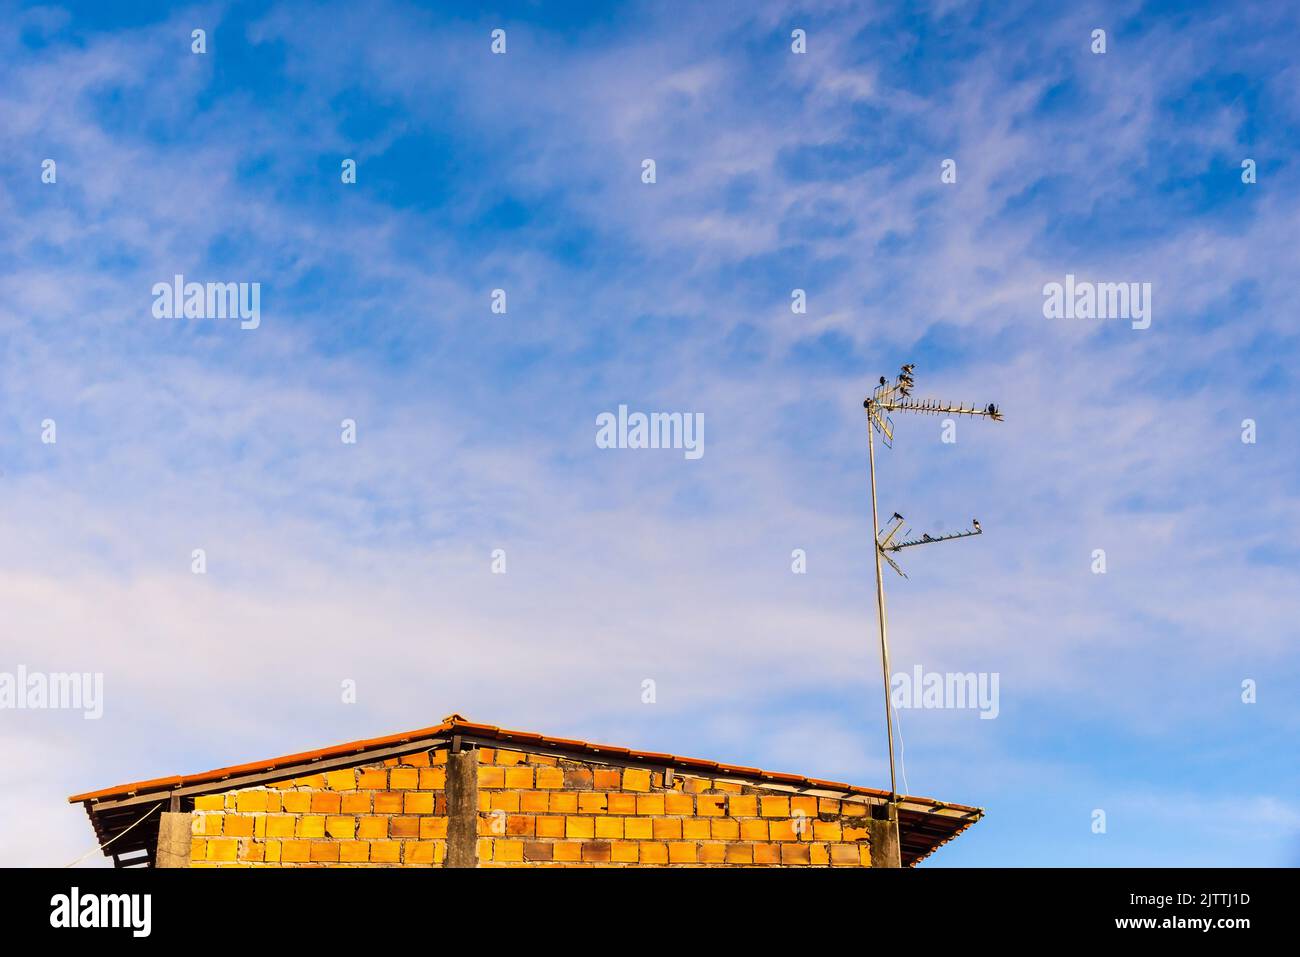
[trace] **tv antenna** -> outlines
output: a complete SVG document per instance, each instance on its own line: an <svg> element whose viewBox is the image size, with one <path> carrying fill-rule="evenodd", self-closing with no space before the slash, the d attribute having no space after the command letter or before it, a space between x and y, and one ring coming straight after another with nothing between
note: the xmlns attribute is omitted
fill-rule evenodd
<svg viewBox="0 0 1300 957"><path fill-rule="evenodd" d="M951 534L934 536L925 534L918 538L895 542L896 537L905 520L896 511L891 517L892 526L882 535L878 521L874 450L874 434L879 432L886 447L893 448L893 424L890 413L899 412L952 416L958 415L1002 421L1003 417L997 406L991 403L983 407L928 399L912 399L914 363L902 365L892 384L881 376L878 385L863 403L869 422L868 435L872 515L875 552L876 585L890 768L890 817L897 828L896 808L898 797L896 789L892 713L890 701L890 672L882 566L883 559L901 576L907 577L892 556L905 548L980 535L982 530L978 521L972 520L971 529Z"/></svg>

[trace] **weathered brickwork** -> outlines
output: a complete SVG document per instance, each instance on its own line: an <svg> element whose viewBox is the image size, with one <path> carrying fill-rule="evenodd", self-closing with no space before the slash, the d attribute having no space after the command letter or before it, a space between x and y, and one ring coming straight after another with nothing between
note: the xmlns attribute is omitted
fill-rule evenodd
<svg viewBox="0 0 1300 957"><path fill-rule="evenodd" d="M795 794L730 780L675 774L666 787L663 771L615 766L514 750L483 748L478 750L478 866L871 866L866 804Z"/></svg>
<svg viewBox="0 0 1300 957"><path fill-rule="evenodd" d="M192 818L191 867L232 866L441 866L445 859L448 824L445 788L447 751L440 748L347 769L332 770L255 787L196 797Z"/></svg>
<svg viewBox="0 0 1300 957"><path fill-rule="evenodd" d="M468 828L476 866L871 866L866 803L805 795L730 779L674 774L666 785L664 771L485 746L469 754L477 790L477 813L452 822L447 807L448 751L438 749L194 799L191 866L442 866L446 863L449 828Z"/></svg>

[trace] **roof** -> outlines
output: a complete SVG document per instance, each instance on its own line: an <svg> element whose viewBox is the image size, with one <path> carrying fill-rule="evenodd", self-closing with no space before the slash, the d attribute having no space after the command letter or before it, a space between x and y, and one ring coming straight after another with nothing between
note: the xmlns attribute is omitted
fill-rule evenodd
<svg viewBox="0 0 1300 957"><path fill-rule="evenodd" d="M126 828L140 822L139 807L150 802L227 790L296 775L305 767L342 766L374 759L377 753L394 754L421 748L431 739L460 737L463 741L538 747L581 756L729 777L806 792L828 792L832 795L861 797L872 803L888 802L889 791L794 774L777 772L666 753L644 751L480 724L453 713L434 726L185 775L174 775L123 784L69 796L69 803L84 803L101 842L124 837ZM910 866L938 849L983 816L983 809L919 796L898 797L903 863ZM152 855L151 839L156 841L157 825L155 820L124 846L115 843L115 861L133 847Z"/></svg>

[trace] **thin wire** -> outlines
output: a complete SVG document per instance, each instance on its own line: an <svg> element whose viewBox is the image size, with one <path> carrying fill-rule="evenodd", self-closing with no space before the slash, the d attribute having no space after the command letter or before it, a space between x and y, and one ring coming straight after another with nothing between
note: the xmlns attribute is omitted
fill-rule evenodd
<svg viewBox="0 0 1300 957"><path fill-rule="evenodd" d="M901 718L896 707L891 703L891 707L893 711L895 719L895 726L899 743L899 766L904 783L904 794L910 793L910 786L908 783L905 766L905 747L901 729Z"/></svg>
<svg viewBox="0 0 1300 957"><path fill-rule="evenodd" d="M162 802L159 802L140 818L118 834L103 844L99 845L69 864L65 865L65 869L73 867L80 863L97 851L102 851L110 845L129 832L146 819L156 810L161 806Z"/></svg>

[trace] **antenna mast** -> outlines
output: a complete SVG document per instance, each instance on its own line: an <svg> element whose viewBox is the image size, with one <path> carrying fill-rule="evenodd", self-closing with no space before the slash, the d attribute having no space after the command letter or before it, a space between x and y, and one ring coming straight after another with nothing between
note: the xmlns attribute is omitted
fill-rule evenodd
<svg viewBox="0 0 1300 957"><path fill-rule="evenodd" d="M973 520L971 529L957 533L933 537L927 534L915 539L898 542L893 541L905 519L895 511L891 519L892 525L882 537L878 518L874 450L874 434L879 432L887 449L893 446L893 423L889 413L896 412L942 415L961 415L1002 421L1002 414L992 402L985 407L932 400L915 400L911 398L914 364L904 364L892 385L882 376L877 387L863 403L869 422L868 437L872 519L875 560L876 590L890 770L890 797L889 818L895 830L894 843L898 847L897 820L898 795L896 788L892 711L890 700L890 672L882 562L887 562L901 577L907 577L890 554L914 546L980 535L982 530L978 521Z"/></svg>

